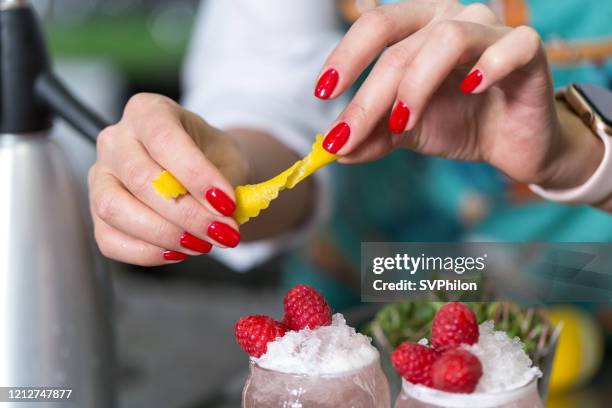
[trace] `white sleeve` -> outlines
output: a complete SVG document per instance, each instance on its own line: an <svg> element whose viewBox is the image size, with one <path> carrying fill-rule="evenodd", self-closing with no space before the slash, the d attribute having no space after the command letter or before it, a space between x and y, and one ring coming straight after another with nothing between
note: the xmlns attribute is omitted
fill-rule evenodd
<svg viewBox="0 0 612 408"><path fill-rule="evenodd" d="M184 101L185 107L199 114L212 125L220 128L243 127L261 130L272 135L302 156L308 152L315 134L323 132L337 116L347 101L343 98L331 101L319 101L313 94L317 75L325 59L343 34L333 0L208 0L203 3L197 19L191 46L183 71ZM251 268L307 236L323 219L327 212L329 192L326 186L326 171L316 173L317 187L317 205L312 217L300 230L275 239L241 244L232 251L213 251L218 259L234 269L241 271Z"/></svg>

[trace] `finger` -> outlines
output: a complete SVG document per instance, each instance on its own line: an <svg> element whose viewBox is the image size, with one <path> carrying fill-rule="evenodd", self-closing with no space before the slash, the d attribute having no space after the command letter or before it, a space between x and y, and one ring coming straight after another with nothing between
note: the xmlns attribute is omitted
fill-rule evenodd
<svg viewBox="0 0 612 408"><path fill-rule="evenodd" d="M240 237L235 220L229 217L224 217L214 214L206 208L191 195L185 195L173 200L166 200L154 190L151 183L162 172L163 168L151 158L140 143L134 139L124 138L113 143L109 161L113 173L130 192L137 198L158 214L180 228L197 236L205 236L207 241L217 246L236 247L240 241Z"/></svg>
<svg viewBox="0 0 612 408"><path fill-rule="evenodd" d="M173 101L160 95L144 94L138 94L131 98L126 107L126 116L137 139L142 143L149 154L157 163L175 176L186 188L196 200L211 210L226 216L231 216L235 210L235 201L233 188L220 172L204 155L193 139L186 131L182 120L193 120L193 115L187 117L183 110ZM201 132L215 133L219 132L200 119L197 129Z"/></svg>
<svg viewBox="0 0 612 408"><path fill-rule="evenodd" d="M407 65L416 53L427 35L427 31L423 30L396 44L385 51L374 66L368 77L361 86L351 101L339 116L338 121L327 133L322 146L331 153L348 156L369 136L382 117L386 115L397 94L397 89ZM345 129L344 134L337 132L339 124Z"/></svg>
<svg viewBox="0 0 612 408"><path fill-rule="evenodd" d="M400 134L389 134L387 127L387 121L384 117L374 128L368 137L367 142L359 145L348 155L343 157L338 161L344 164L352 164L373 161L381 158L385 156L401 145L408 134L407 132Z"/></svg>
<svg viewBox="0 0 612 408"><path fill-rule="evenodd" d="M95 239L102 254L108 258L122 262L142 266L156 266L166 264L176 263L186 259L188 255L178 252L164 249L138 239L129 236L113 228L106 224L93 214L94 230Z"/></svg>
<svg viewBox="0 0 612 408"><path fill-rule="evenodd" d="M462 81L461 90L465 93L481 93L503 80L512 73L522 68L537 67L548 69L544 55L542 44L539 34L532 28L527 26L521 26L512 30L497 42L486 49L466 78ZM544 64L530 64L540 59Z"/></svg>
<svg viewBox="0 0 612 408"><path fill-rule="evenodd" d="M106 224L127 235L158 247L181 252L190 255L198 255L202 253L208 253L212 247L210 243L187 232L165 219L138 200L128 192L114 176L104 171L98 171L92 178L90 185L91 211Z"/></svg>
<svg viewBox="0 0 612 408"><path fill-rule="evenodd" d="M369 138L373 129L387 113L397 96L397 90L407 67L426 41L430 31L435 25L430 25L391 47L384 52L352 100L339 117L337 122L328 133L323 145L330 152L344 156L348 156L346 162L352 162L357 159L353 155L353 151L367 138L370 145ZM461 21L468 21L479 22L483 24L497 24L498 20L494 13L487 7L481 4L475 4L464 8L460 13L454 15L454 19ZM374 150L378 153L385 146L395 146L395 139L384 141L382 137L378 137L377 142L381 146L372 146L373 152L371 160L379 156L374 154ZM360 149L358 162L368 160L366 150ZM409 115L407 106L403 111L406 123ZM341 122L344 132L338 132L336 126ZM384 134L390 134L385 129Z"/></svg>
<svg viewBox="0 0 612 408"><path fill-rule="evenodd" d="M502 22L496 14L489 7L482 3L474 3L465 7L456 15L451 19L453 20L471 22L477 23L485 25L492 25L503 26Z"/></svg>
<svg viewBox="0 0 612 408"><path fill-rule="evenodd" d="M420 113L416 107L424 106L445 79L456 66L471 58L471 53L482 52L482 48L490 44L501 37L508 30L503 26L495 13L488 7L481 3L475 3L466 7L451 19L438 22L428 27L428 36L418 53L411 61L399 86L398 94L402 92L402 88L408 88L404 92L410 93L414 88L422 91L414 98L417 99L415 106L409 107L399 95L393 106L389 122L389 131L396 134L413 128L419 117L416 113ZM434 68L429 79L426 71L430 68ZM424 81L425 87L421 88L418 81ZM443 62L440 66L436 64L439 58Z"/></svg>
<svg viewBox="0 0 612 408"><path fill-rule="evenodd" d="M508 31L504 27L488 26L470 22L448 20L438 24L430 30L428 37L424 44L407 68L398 89L398 95L389 119L389 130L393 133L401 133L414 127L425 109L429 100L447 78L453 70L459 66L475 59L487 48L498 40Z"/></svg>
<svg viewBox="0 0 612 408"><path fill-rule="evenodd" d="M433 2L412 1L378 7L363 14L351 27L347 33L329 56L324 64L315 89L315 95L321 99L327 99L336 97L344 92L358 78L361 73L385 48L407 37L426 25L435 15L436 7Z"/></svg>

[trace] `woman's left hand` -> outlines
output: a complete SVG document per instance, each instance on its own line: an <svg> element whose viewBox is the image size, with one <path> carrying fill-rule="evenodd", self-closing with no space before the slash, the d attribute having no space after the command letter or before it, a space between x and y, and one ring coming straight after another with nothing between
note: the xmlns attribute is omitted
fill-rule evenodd
<svg viewBox="0 0 612 408"><path fill-rule="evenodd" d="M463 5L455 0L413 0L376 8L361 16L327 59L314 94L323 99L334 98L346 91L376 58L380 57L352 100L328 132L323 144L327 150L343 156L343 163L374 160L401 146L424 154L441 156L451 159L488 162L518 181L540 184L547 188L568 188L581 184L589 177L598 165L602 150L598 138L564 132L558 118L549 67L541 41L536 31L526 26L511 28L503 25L492 11L483 4Z"/></svg>

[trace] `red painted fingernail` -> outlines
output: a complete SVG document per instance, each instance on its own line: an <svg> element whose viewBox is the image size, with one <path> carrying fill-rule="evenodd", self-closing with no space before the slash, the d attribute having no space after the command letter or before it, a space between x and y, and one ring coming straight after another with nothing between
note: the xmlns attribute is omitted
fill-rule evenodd
<svg viewBox="0 0 612 408"><path fill-rule="evenodd" d="M329 131L322 143L324 149L333 154L337 153L347 141L350 135L350 126L345 122L340 122L333 128Z"/></svg>
<svg viewBox="0 0 612 408"><path fill-rule="evenodd" d="M483 77L482 73L478 68L466 76L462 82L460 87L462 92L467 94L472 92L479 86L482 81Z"/></svg>
<svg viewBox="0 0 612 408"><path fill-rule="evenodd" d="M215 188L211 188L206 191L205 197L210 204L220 213L226 216L230 216L235 212L236 206L233 200L226 194L222 190Z"/></svg>
<svg viewBox="0 0 612 408"><path fill-rule="evenodd" d="M329 99L337 84L339 79L339 74L334 68L330 68L322 74L318 82L314 92L315 96L321 99Z"/></svg>
<svg viewBox="0 0 612 408"><path fill-rule="evenodd" d="M175 251L171 250L165 250L163 253L163 257L165 260L174 261L180 261L184 260L188 257L187 255L180 252Z"/></svg>
<svg viewBox="0 0 612 408"><path fill-rule="evenodd" d="M231 247L235 247L239 244L240 240L240 233L228 225L224 223L220 222L214 222L209 225L207 231L207 235L218 242L226 246Z"/></svg>
<svg viewBox="0 0 612 408"><path fill-rule="evenodd" d="M181 246L194 251L202 253L207 253L211 250L212 246L209 242L202 240L187 232L184 232L180 238L180 242Z"/></svg>
<svg viewBox="0 0 612 408"><path fill-rule="evenodd" d="M392 133L399 134L404 132L408 123L410 115L410 111L406 104L401 101L397 101L397 102L393 109L389 118L388 128Z"/></svg>

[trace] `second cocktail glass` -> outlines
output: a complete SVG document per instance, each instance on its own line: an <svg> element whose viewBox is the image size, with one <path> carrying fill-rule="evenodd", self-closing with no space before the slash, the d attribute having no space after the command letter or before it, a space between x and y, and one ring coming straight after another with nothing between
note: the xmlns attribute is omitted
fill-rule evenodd
<svg viewBox="0 0 612 408"><path fill-rule="evenodd" d="M405 380L402 381L402 390L396 401L395 408L543 408L543 404L538 393L537 384L537 379L535 376L530 382L522 386L506 391L491 393L478 393L464 394L450 393L419 385L415 385Z"/></svg>

